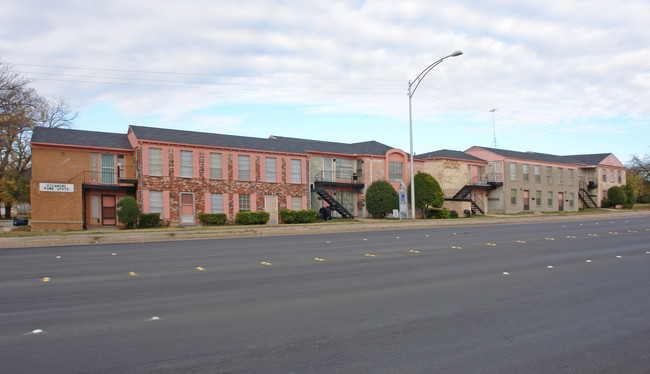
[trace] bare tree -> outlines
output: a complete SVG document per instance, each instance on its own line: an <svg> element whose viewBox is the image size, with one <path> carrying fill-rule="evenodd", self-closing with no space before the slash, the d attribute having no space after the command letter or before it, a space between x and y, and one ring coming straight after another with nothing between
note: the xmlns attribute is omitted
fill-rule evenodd
<svg viewBox="0 0 650 374"><path fill-rule="evenodd" d="M6 204L5 218L10 218L10 211L11 205L16 198L24 198L25 193L16 191L8 191L13 186L24 189L25 175L30 166L31 158L31 150L29 146L32 130L36 127L70 127L77 115L69 107L68 103L63 98L46 99L29 86L31 82L28 78L14 71L10 65L0 62L0 184L3 188L2 199Z"/></svg>

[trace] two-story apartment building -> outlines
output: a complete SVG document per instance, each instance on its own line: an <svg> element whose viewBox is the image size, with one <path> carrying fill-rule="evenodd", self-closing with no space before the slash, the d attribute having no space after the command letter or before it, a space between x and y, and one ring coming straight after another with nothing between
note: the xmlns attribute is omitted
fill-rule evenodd
<svg viewBox="0 0 650 374"><path fill-rule="evenodd" d="M32 156L31 206L31 224L33 230L78 230L88 226L99 225L117 225L116 202L126 196L135 196L137 183L133 149L125 135L98 132L36 127L31 140Z"/></svg>
<svg viewBox="0 0 650 374"><path fill-rule="evenodd" d="M403 180L408 180L407 154L375 141L350 144L279 137L257 138L138 126L130 126L127 134L118 134L62 129L36 129L32 138L34 173L31 187L33 199L32 221L34 230L80 229L95 226L114 226L118 224L115 205L123 196L135 196L143 213L155 212L170 223L190 225L198 223L198 212L224 213L232 223L237 212L262 210L270 213L270 224L278 223L278 212L282 209L298 210L331 206L337 215L350 217L365 214L365 189L375 180L390 179L396 187Z"/></svg>

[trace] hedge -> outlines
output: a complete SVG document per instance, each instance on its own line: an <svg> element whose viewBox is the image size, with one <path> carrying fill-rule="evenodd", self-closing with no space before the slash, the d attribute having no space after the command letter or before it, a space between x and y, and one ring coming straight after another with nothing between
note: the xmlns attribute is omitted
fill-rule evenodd
<svg viewBox="0 0 650 374"><path fill-rule="evenodd" d="M199 212L198 217L203 224L206 225L224 225L227 221L227 215L223 213L200 213Z"/></svg>
<svg viewBox="0 0 650 374"><path fill-rule="evenodd" d="M448 210L444 208L440 209L429 209L429 212L428 217L433 218L443 219L447 219L451 217L451 212Z"/></svg>
<svg viewBox="0 0 650 374"><path fill-rule="evenodd" d="M280 219L284 224L307 223L312 223L316 221L316 214L317 214L315 210L304 210L296 211L284 209L280 211Z"/></svg>
<svg viewBox="0 0 650 374"><path fill-rule="evenodd" d="M159 213L141 213L139 217L138 229L139 228L148 228L159 227L161 226L160 215Z"/></svg>
<svg viewBox="0 0 650 374"><path fill-rule="evenodd" d="M266 224L270 217L269 213L264 211L254 212L247 211L245 212L237 212L235 222L241 225L247 225Z"/></svg>

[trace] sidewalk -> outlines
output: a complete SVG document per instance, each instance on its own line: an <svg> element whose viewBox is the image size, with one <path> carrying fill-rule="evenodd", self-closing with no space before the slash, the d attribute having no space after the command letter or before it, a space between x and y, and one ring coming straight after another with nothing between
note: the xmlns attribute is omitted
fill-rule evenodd
<svg viewBox="0 0 650 374"><path fill-rule="evenodd" d="M498 224L523 224L541 222L568 221L573 220L600 220L631 217L650 217L650 211L613 211L606 213L555 215L540 214L522 215L489 215L472 218L439 220L405 220L401 221L358 218L351 222L334 222L292 225L254 226L214 226L210 227L133 230L99 229L86 232L65 232L34 236L6 237L0 237L0 248L10 248L118 243L127 243L186 240L198 240L237 237L272 236L333 233L401 229L412 229L457 226L491 225Z"/></svg>

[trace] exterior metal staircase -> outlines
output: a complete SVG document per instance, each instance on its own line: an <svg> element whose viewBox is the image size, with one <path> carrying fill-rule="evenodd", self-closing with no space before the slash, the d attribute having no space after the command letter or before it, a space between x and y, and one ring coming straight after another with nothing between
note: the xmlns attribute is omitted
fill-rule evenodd
<svg viewBox="0 0 650 374"><path fill-rule="evenodd" d="M325 189L317 185L314 190L322 199L328 203L330 207L339 213L342 217L347 218L354 218L354 215L347 210L342 203L337 200Z"/></svg>
<svg viewBox="0 0 650 374"><path fill-rule="evenodd" d="M598 208L598 204L594 201L592 195L589 194L588 190L584 188L580 188L579 195L579 197L582 201L585 206L585 207L592 208Z"/></svg>

